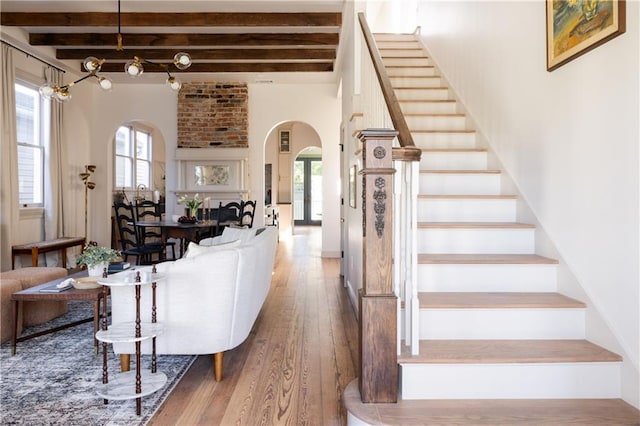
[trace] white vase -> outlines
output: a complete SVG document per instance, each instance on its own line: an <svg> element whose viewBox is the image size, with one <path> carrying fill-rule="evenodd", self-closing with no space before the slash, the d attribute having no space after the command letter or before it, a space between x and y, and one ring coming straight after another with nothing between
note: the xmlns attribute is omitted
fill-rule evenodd
<svg viewBox="0 0 640 426"><path fill-rule="evenodd" d="M91 266L88 266L88 272L89 276L102 276L104 269L104 268L108 267L108 263L104 262L99 264Z"/></svg>

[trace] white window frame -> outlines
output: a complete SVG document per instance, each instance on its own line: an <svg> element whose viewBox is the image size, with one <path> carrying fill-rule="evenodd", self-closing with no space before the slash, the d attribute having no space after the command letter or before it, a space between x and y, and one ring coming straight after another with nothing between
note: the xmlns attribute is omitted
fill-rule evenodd
<svg viewBox="0 0 640 426"><path fill-rule="evenodd" d="M114 188L128 190L136 189L140 185L144 185L147 189L151 187L151 182L153 182L153 171L152 167L153 155L153 139L152 130L137 123L121 125L118 129L114 138ZM123 186L118 180L118 158L127 160L131 165L131 172L130 181ZM130 139L129 149L129 153L125 154L118 154L117 144L116 140L117 134L123 128L128 130ZM139 158L137 150L137 133L145 133L148 137L148 158ZM140 181L138 175L140 162L147 164L148 177L145 182Z"/></svg>
<svg viewBox="0 0 640 426"><path fill-rule="evenodd" d="M19 207L21 210L30 209L43 209L45 198L44 196L45 184L47 177L45 163L47 156L47 149L49 141L47 136L50 128L50 102L42 98L39 94L37 84L22 78L16 78L14 86L17 93L27 90L33 95L36 100L36 110L34 113L34 131L35 143L30 143L30 141L23 141L17 140L18 150L18 156L21 147L35 150L39 152L40 162L39 167L35 168L40 170L40 181L37 186L32 192L32 198L37 198L38 201L25 203L19 200ZM16 102L16 120L18 115ZM18 159L18 168L20 169L20 160ZM20 176L20 170L17 172Z"/></svg>

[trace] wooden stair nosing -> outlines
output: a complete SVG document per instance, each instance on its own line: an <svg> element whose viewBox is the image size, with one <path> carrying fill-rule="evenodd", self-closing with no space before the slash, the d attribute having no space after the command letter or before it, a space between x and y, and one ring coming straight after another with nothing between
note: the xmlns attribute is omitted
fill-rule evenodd
<svg viewBox="0 0 640 426"><path fill-rule="evenodd" d="M417 227L419 229L533 229L537 226L528 223L512 222L418 222Z"/></svg>
<svg viewBox="0 0 640 426"><path fill-rule="evenodd" d="M555 339L528 339L524 340L419 340L419 355L411 355L406 345L398 359L398 363L411 364L466 364L541 363L607 362L619 362L623 360L621 356L586 340L580 339L575 340Z"/></svg>
<svg viewBox="0 0 640 426"><path fill-rule="evenodd" d="M469 254L447 253L418 253L418 264L465 264L504 265L508 264L515 265L520 265L524 264L531 265L554 265L559 264L558 260L534 254L504 254L500 253L492 254Z"/></svg>
<svg viewBox="0 0 640 426"><path fill-rule="evenodd" d="M587 306L584 302L553 292L418 292L419 306L422 309L533 309L582 309Z"/></svg>

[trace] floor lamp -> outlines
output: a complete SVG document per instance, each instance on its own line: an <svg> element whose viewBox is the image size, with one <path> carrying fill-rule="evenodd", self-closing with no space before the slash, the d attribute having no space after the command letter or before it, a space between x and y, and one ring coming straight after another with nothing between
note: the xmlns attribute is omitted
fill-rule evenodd
<svg viewBox="0 0 640 426"><path fill-rule="evenodd" d="M85 171L79 175L83 182L85 189L84 217L84 233L85 239L88 243L88 190L95 188L96 184L88 179L97 167L94 165L84 165Z"/></svg>

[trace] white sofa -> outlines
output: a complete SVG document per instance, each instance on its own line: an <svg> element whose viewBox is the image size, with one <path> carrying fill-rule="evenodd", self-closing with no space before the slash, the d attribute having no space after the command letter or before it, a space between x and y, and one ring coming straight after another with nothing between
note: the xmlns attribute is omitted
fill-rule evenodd
<svg viewBox="0 0 640 426"><path fill-rule="evenodd" d="M193 355L214 354L214 371L216 380L221 380L223 353L241 344L248 336L269 292L277 242L277 230L274 226L255 230L225 230L224 235L202 242L200 246L191 244L185 257L175 261L165 262L157 265L158 272L166 276L166 280L159 281L157 287L157 321L163 324L164 332L156 338L156 354L188 354ZM111 287L112 323L133 321L135 317L135 295L133 287ZM141 322L151 322L151 285L141 287ZM129 355L136 351L133 343L113 344L114 353L121 355L123 369L127 369ZM142 354L151 353L151 341L142 342ZM147 270L151 267L136 267L137 270ZM134 274L134 271L126 271L120 274ZM220 245L204 246L203 242ZM234 242L223 244L218 243L231 240Z"/></svg>

